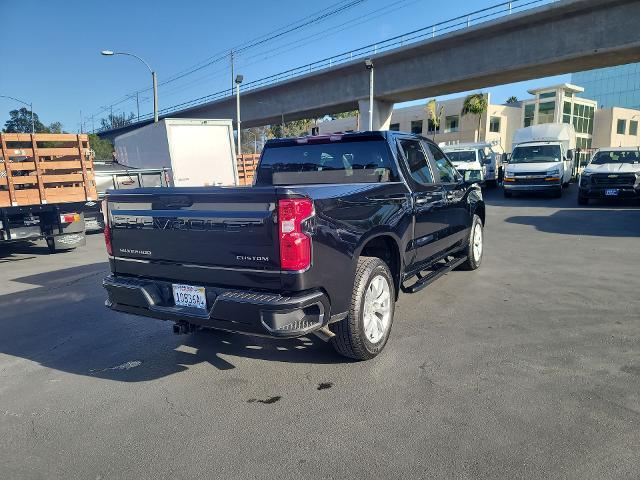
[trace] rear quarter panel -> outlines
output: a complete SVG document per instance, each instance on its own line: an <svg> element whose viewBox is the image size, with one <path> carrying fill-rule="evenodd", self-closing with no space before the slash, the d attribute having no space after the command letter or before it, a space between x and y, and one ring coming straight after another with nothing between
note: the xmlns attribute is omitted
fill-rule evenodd
<svg viewBox="0 0 640 480"><path fill-rule="evenodd" d="M311 288L323 288L332 302L332 315L348 311L358 257L367 241L377 236L388 235L396 241L402 258L412 232L412 217L410 213L410 200L409 191L405 184L400 182L391 183L334 185L318 185L282 187L278 194L282 196L307 196L314 199L315 217L312 231L313 243L312 266L304 273L283 273L282 281L284 290L296 291Z"/></svg>

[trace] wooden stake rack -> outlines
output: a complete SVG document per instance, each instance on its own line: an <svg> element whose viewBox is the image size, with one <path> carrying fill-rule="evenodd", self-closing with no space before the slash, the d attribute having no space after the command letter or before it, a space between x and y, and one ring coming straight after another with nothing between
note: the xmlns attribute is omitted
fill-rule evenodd
<svg viewBox="0 0 640 480"><path fill-rule="evenodd" d="M0 207L9 207L97 200L97 195L93 165L93 157L87 134L44 134L0 133Z"/></svg>
<svg viewBox="0 0 640 480"><path fill-rule="evenodd" d="M239 185L242 186L251 186L253 182L254 177L256 168L258 164L260 158L260 154L245 154L237 157L237 165Z"/></svg>

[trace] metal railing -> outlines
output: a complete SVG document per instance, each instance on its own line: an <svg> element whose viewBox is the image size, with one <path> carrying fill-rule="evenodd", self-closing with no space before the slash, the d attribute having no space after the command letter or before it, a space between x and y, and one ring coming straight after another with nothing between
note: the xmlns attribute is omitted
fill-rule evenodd
<svg viewBox="0 0 640 480"><path fill-rule="evenodd" d="M250 91L321 70L335 67L357 59L361 59L400 47L410 45L426 39L438 37L453 32L476 26L485 22L528 10L542 5L554 3L559 0L513 0L472 12L368 45L339 54L242 84L240 88L242 94ZM189 108L196 107L217 100L233 96L234 92L230 87L218 92L181 103L159 110L160 115L163 116ZM140 120L147 120L153 117L152 113L140 115Z"/></svg>

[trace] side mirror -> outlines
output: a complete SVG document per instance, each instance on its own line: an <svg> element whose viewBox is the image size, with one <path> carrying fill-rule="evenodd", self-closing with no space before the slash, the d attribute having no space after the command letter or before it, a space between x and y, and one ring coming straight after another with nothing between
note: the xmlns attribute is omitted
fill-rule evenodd
<svg viewBox="0 0 640 480"><path fill-rule="evenodd" d="M502 156L502 163L509 163L510 159L510 154L506 153L505 152Z"/></svg>

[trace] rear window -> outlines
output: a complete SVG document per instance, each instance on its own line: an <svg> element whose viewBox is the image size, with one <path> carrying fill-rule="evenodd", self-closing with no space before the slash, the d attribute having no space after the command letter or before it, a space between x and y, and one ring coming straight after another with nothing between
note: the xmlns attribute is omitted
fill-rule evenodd
<svg viewBox="0 0 640 480"><path fill-rule="evenodd" d="M397 181L397 174L385 140L366 140L358 141L347 141L313 144L303 144L267 147L264 151L257 172L256 185L278 185L340 183L373 183Z"/></svg>
<svg viewBox="0 0 640 480"><path fill-rule="evenodd" d="M447 156L451 162L476 162L476 151L449 151L445 152Z"/></svg>

